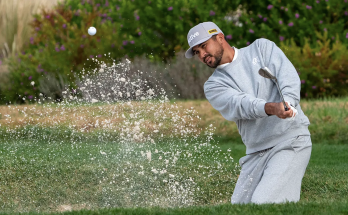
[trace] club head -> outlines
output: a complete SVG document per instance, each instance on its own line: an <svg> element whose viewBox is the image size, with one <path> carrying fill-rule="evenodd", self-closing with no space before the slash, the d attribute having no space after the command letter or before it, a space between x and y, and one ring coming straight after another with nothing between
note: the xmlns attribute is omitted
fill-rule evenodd
<svg viewBox="0 0 348 215"><path fill-rule="evenodd" d="M270 71L267 67L262 67L264 68L260 68L259 73L261 76L269 79L276 79L276 77L272 75Z"/></svg>

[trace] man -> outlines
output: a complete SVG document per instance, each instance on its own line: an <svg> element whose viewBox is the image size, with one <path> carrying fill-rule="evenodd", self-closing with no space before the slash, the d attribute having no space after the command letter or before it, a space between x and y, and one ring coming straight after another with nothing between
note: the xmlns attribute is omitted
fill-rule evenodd
<svg viewBox="0 0 348 215"><path fill-rule="evenodd" d="M300 103L300 93L301 83L295 68L282 51L272 42L266 39L257 39L247 47L239 49L230 46L226 41L223 33L218 26L211 22L204 22L193 27L186 36L190 47L185 54L186 58L190 58L195 54L203 63L212 68L216 68L214 72L204 84L204 90L206 97L212 106L221 113L225 119L236 122L239 132L246 147L246 155L238 161L242 169L231 199L232 204L251 203L267 203L297 202L300 198L301 182L310 158L312 145L308 127L310 122L301 109ZM285 111L280 95L274 82L259 75L258 71L262 67L268 67L278 80L279 86L289 111Z"/></svg>

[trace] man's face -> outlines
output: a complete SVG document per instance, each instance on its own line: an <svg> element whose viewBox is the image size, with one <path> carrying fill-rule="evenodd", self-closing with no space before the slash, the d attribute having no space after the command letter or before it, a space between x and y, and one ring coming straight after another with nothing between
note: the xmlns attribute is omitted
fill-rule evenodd
<svg viewBox="0 0 348 215"><path fill-rule="evenodd" d="M212 68L216 68L220 63L224 52L222 45L218 43L217 38L210 38L210 39L192 48L194 55L197 55L200 60L201 61L207 65Z"/></svg>

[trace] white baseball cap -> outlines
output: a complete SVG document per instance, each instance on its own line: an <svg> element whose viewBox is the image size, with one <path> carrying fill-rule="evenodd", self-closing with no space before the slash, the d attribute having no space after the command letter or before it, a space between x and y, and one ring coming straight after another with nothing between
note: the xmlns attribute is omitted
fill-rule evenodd
<svg viewBox="0 0 348 215"><path fill-rule="evenodd" d="M193 57L193 53L192 48L197 45L202 43L208 40L214 35L221 33L223 33L220 29L215 23L211 22L204 22L197 25L190 29L187 36L188 43L190 47L186 52L185 55L186 58L191 58Z"/></svg>

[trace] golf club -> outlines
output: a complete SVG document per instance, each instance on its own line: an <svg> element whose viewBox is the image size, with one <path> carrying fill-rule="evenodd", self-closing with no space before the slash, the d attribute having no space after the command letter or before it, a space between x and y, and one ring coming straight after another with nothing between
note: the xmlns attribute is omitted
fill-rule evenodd
<svg viewBox="0 0 348 215"><path fill-rule="evenodd" d="M273 76L269 69L266 67L262 67L264 68L260 68L259 73L261 76L269 79L274 79L279 92L281 96L282 100L285 110L286 111L288 111L288 108L285 103L283 96L281 92L278 84L277 79L275 76Z"/></svg>

